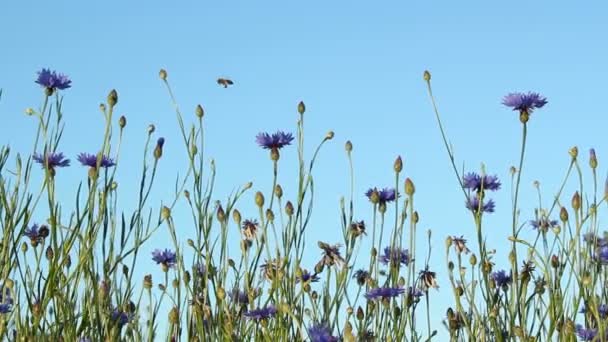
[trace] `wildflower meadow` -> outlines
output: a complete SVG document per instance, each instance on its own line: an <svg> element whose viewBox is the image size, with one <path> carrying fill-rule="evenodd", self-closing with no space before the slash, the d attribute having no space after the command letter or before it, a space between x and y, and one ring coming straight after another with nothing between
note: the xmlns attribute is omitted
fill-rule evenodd
<svg viewBox="0 0 608 342"><path fill-rule="evenodd" d="M429 90L429 114L433 113L454 174L454 187L462 190L462 202L453 204L469 214L473 235L456 231L440 238L419 226L420 213L426 209L416 207L416 181L409 178L401 156L391 165L393 176L363 193L354 192L353 142L344 141L344 157L350 165L350 191L339 201L339 241L308 238L309 222L315 211L315 173L324 166L315 163L326 144L334 143L335 135L331 130L319 141L307 139L304 121L319 119L308 115L304 101L293 105L293 128L263 131L250 139L267 156L258 162L271 164L271 188L261 189L253 181L236 187L231 194L215 194L214 185L221 172L203 156L205 141L205 110L201 104L183 113L173 94L168 71L160 69L159 82L174 107L180 137L159 137L149 125L140 161L121 159L121 140L129 125L126 117L116 115L122 97L113 89L99 108L105 121L98 149L73 156L63 153L64 103L70 100L71 81L68 75L49 69L41 69L32 85L41 88L41 105L27 109L27 118L38 130L29 154L15 154L7 144L0 151L0 219L3 235L1 247L0 333L3 340L20 341L152 341L159 340L182 341L430 341L448 338L452 341L531 341L568 340L600 341L608 338L608 300L606 290L608 239L598 224L608 193L598 175L598 158L593 148L585 157L573 146L563 183L572 178L579 184L575 193L563 193L563 186L547 201L538 189L538 204L532 217L523 217L518 203L530 121L541 120L551 100L536 92L507 93L500 103L521 126L520 163L511 169L511 180L500 178L485 168L460 170L432 91L431 74L426 70L419 82ZM176 178L173 197L157 202L149 200L151 189L158 185L157 170L163 163L164 146L169 138L182 146L188 169ZM499 210L509 210L513 219L502 226L510 226L506 262L496 261L497 247L488 244L485 219ZM127 213L117 205L122 190L115 177L121 168L139 167L137 206ZM57 200L66 196L55 183L69 167L83 170L71 203ZM285 154L296 154L297 178L279 180ZM189 229L175 227L175 207L183 205L189 213ZM163 235L165 243L148 254L141 251L154 235ZM435 303L434 296L440 287L454 296L451 303ZM496 203L493 197L499 191L511 191L512 203ZM445 316L432 318L430 307L442 305ZM368 211L355 213L354 202L367 202ZM592 183L583 184L583 174L592 174ZM446 242L432 250L433 238ZM450 281L439 285L438 274L442 274ZM437 268L434 259L444 259L443 267ZM143 266L148 274L134 277ZM416 243L422 235L426 244Z"/></svg>

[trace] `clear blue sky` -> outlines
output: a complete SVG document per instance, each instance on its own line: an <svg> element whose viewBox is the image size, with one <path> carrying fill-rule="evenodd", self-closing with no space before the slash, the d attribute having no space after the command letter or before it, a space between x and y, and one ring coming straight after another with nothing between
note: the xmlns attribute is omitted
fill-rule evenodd
<svg viewBox="0 0 608 342"><path fill-rule="evenodd" d="M232 189L252 179L255 190L269 190L272 173L268 154L253 143L258 131L295 130L297 102L306 101L308 155L330 128L337 136L320 154L316 175L317 203L309 234L311 264L318 255L316 240L339 241L339 197L348 194L348 165L342 149L347 138L353 141L356 172L357 217L371 222L371 213L362 193L370 186L393 185L392 163L398 154L404 159L404 175L413 179L417 187L416 204L421 217L420 233L433 229L434 268L440 275L441 292L433 294L433 317L442 317L452 300L445 274L443 238L456 233L472 239L474 228L443 147L421 75L426 68L432 72L435 93L459 163L474 171L483 163L503 180L503 190L492 196L497 201L497 213L485 221L490 245L503 246L510 231L510 193L508 170L518 159L521 130L517 115L500 105L501 97L511 91L538 91L548 97L549 104L531 116L529 146L522 183L522 218L532 218L535 200L532 182L540 179L546 200L553 196L569 162L567 148L578 144L585 167L589 147L596 147L603 178L608 147L605 137L607 123L605 106L608 51L604 40L608 27L606 5L531 1L406 2L402 1L364 2L215 1L147 2L143 5L121 1L88 2L76 1L42 2L24 1L5 4L0 12L0 88L5 89L0 106L0 144L10 144L14 151L29 153L36 124L22 113L26 107L38 107L42 92L34 82L37 70L46 66L70 75L74 87L64 92L66 127L62 149L72 157L84 149L93 153L100 145L103 121L97 107L113 87L120 93L118 112L128 118L123 164L118 176L122 186L136 188L134 168L123 165L140 156L147 124L154 123L167 142L152 205L170 197L177 173L185 171L185 158L169 98L158 77L158 69L166 68L180 105L190 121L196 104L201 103L206 111L207 142L206 155L215 159L218 172L216 198L224 200ZM280 180L289 196L294 193L295 149L283 150L281 164L286 172ZM73 178L85 180L85 171L73 166L59 182L64 182L66 202L77 185ZM220 76L232 77L236 86L224 90L214 82ZM189 220L181 223L181 241L193 235ZM150 243L149 248L164 247L164 233ZM123 192L125 209L136 199ZM253 202L253 191L243 200Z"/></svg>

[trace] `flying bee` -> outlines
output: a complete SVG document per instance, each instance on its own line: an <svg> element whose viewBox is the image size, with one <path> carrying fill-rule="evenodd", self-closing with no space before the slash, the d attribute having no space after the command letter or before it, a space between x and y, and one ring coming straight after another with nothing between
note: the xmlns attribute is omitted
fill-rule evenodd
<svg viewBox="0 0 608 342"><path fill-rule="evenodd" d="M233 81L227 78L218 78L217 81L217 83L225 88L229 87L227 86L232 86L234 84Z"/></svg>

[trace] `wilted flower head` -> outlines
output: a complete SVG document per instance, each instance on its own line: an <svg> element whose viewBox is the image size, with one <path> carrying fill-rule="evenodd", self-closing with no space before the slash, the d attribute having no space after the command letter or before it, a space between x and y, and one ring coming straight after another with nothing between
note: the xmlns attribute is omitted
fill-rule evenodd
<svg viewBox="0 0 608 342"><path fill-rule="evenodd" d="M392 298L404 293L406 289L398 287L394 288L390 287L381 287L377 288L371 289L365 294L366 299L371 300L390 298Z"/></svg>
<svg viewBox="0 0 608 342"><path fill-rule="evenodd" d="M543 216L539 218L538 219L529 221L530 225L535 229L539 230L541 232L547 232L550 228L554 228L558 227L559 224L557 220L549 220L547 217Z"/></svg>
<svg viewBox="0 0 608 342"><path fill-rule="evenodd" d="M512 276L509 274L504 270L498 270L500 271L493 272L490 277L495 283L497 288L501 288L506 289L511 284L512 280Z"/></svg>
<svg viewBox="0 0 608 342"><path fill-rule="evenodd" d="M581 340L584 341L593 341L596 336L598 332L598 329L590 328L584 328L582 325L578 324L576 326L576 333Z"/></svg>
<svg viewBox="0 0 608 342"><path fill-rule="evenodd" d="M477 213L481 208L481 212L493 213L495 209L495 205L494 201L490 199L485 203L482 201L480 205L479 197L476 195L470 195L467 200L465 204L466 204L467 209L471 210L473 213Z"/></svg>
<svg viewBox="0 0 608 342"><path fill-rule="evenodd" d="M80 153L77 158L80 163L84 166L88 166L92 168L97 168L97 160L98 156L94 154L84 153ZM100 167L106 168L110 167L115 166L115 162L110 158L104 155L101 155L100 160Z"/></svg>
<svg viewBox="0 0 608 342"><path fill-rule="evenodd" d="M363 269L358 269L360 270L355 271L353 275L353 279L356 279L358 285L361 286L365 285L365 284L370 277L370 275L368 271Z"/></svg>
<svg viewBox="0 0 608 342"><path fill-rule="evenodd" d="M548 102L545 97L542 96L538 93L533 92L523 93L515 92L517 93L511 93L504 97L502 102L505 106L510 107L515 111L531 113L536 109L543 107Z"/></svg>
<svg viewBox="0 0 608 342"><path fill-rule="evenodd" d="M168 249L162 250L157 249L152 252L152 258L157 264L161 264L166 272L167 268L171 268L175 266L177 262L177 260L176 253Z"/></svg>
<svg viewBox="0 0 608 342"><path fill-rule="evenodd" d="M263 132L259 133L256 137L256 141L259 145L265 149L280 149L287 145L291 145L290 144L294 138L291 133L286 133L281 131L277 131L276 133L271 134Z"/></svg>
<svg viewBox="0 0 608 342"><path fill-rule="evenodd" d="M463 236L458 237L456 236L452 236L452 243L457 253L463 253L468 254L470 251L468 247L466 246L466 242L467 240L463 238Z"/></svg>
<svg viewBox="0 0 608 342"><path fill-rule="evenodd" d="M315 324L308 328L308 332L311 342L337 342L338 338L331 335L331 331L326 325L322 324Z"/></svg>
<svg viewBox="0 0 608 342"><path fill-rule="evenodd" d="M383 204L394 201L396 198L396 192L394 188L386 188L379 190L375 187L369 189L365 194L371 202L374 202L376 199L378 204Z"/></svg>
<svg viewBox="0 0 608 342"><path fill-rule="evenodd" d="M390 263L394 267L400 264L407 266L410 261L410 257L408 249L400 249L396 247L392 248L387 246L384 250L384 254L379 257L380 262L386 265Z"/></svg>
<svg viewBox="0 0 608 342"><path fill-rule="evenodd" d="M474 172L470 172L464 176L463 182L464 188L476 191L484 191L488 190L491 191L495 191L500 189L501 184L497 176L484 175L482 176Z"/></svg>
<svg viewBox="0 0 608 342"><path fill-rule="evenodd" d="M318 277L316 273L312 274L308 271L306 270L302 270L300 275L296 276L296 283L302 282L304 283L311 282L315 282L319 281L320 278Z"/></svg>
<svg viewBox="0 0 608 342"><path fill-rule="evenodd" d="M257 220L253 219L249 220L249 218L242 223L242 232L247 239L249 240L253 240L255 239L257 235L258 225L259 225Z"/></svg>
<svg viewBox="0 0 608 342"><path fill-rule="evenodd" d="M330 245L326 243L319 241L318 246L322 249L323 253L322 259L318 263L327 266L331 266L336 265L340 267L344 264L345 260L340 254L339 249L340 245L338 244L334 245Z"/></svg>
<svg viewBox="0 0 608 342"><path fill-rule="evenodd" d="M362 219L362 221L356 221L351 223L349 229L353 237L358 237L367 233L365 232L366 228L365 223Z"/></svg>
<svg viewBox="0 0 608 342"><path fill-rule="evenodd" d="M436 277L436 273L431 271L430 271L428 267L423 270L421 270L419 274L419 278L421 282L421 286L423 290L428 291L428 289L433 288L438 289L439 287L437 283Z"/></svg>
<svg viewBox="0 0 608 342"><path fill-rule="evenodd" d="M250 310L244 313L244 315L250 319L258 320L267 319L272 317L277 313L277 309L272 305L270 305L263 308L261 308Z"/></svg>
<svg viewBox="0 0 608 342"><path fill-rule="evenodd" d="M49 171L53 171L57 167L66 167L70 165L70 160L65 158L64 154L59 152L46 152L44 155L35 153L33 156L33 160L38 163L44 168L48 169Z"/></svg>
<svg viewBox="0 0 608 342"><path fill-rule="evenodd" d="M50 91L49 95L57 89L62 90L66 89L71 87L71 81L66 75L58 73L49 69L44 68L38 72L38 77L36 83L44 87Z"/></svg>
<svg viewBox="0 0 608 342"><path fill-rule="evenodd" d="M263 271L263 272L262 276L268 280L272 281L278 277L280 278L283 274L282 268L283 264L280 259L274 259L268 261L267 259L266 263L261 265L260 267Z"/></svg>

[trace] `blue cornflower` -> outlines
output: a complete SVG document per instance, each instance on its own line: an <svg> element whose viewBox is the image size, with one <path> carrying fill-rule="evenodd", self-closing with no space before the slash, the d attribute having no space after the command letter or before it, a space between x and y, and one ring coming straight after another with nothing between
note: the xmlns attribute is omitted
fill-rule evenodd
<svg viewBox="0 0 608 342"><path fill-rule="evenodd" d="M511 108L515 111L531 113L536 109L543 107L548 102L545 97L542 96L538 93L533 92L523 93L515 92L517 93L511 93L504 97L502 103L504 105Z"/></svg>
<svg viewBox="0 0 608 342"><path fill-rule="evenodd" d="M337 342L339 339L331 335L331 331L326 325L322 324L315 324L308 328L308 332L311 342Z"/></svg>
<svg viewBox="0 0 608 342"><path fill-rule="evenodd" d="M274 149L278 150L291 143L294 138L292 134L281 131L277 131L276 133L271 134L263 132L259 133L256 137L256 141L259 145L265 149Z"/></svg>
<svg viewBox="0 0 608 342"><path fill-rule="evenodd" d="M509 273L508 275L505 270L500 270L491 274L491 278L495 283L497 288L501 288L506 289L512 281L512 277Z"/></svg>
<svg viewBox="0 0 608 342"><path fill-rule="evenodd" d="M237 303L242 305L246 305L249 304L249 299L248 294L244 291L239 290L238 288L234 288L229 294L230 298Z"/></svg>
<svg viewBox="0 0 608 342"><path fill-rule="evenodd" d="M296 276L296 283L303 282L303 283L312 282L318 282L320 278L318 277L316 273L312 274L308 271L307 270L303 270L302 269L301 274L302 275Z"/></svg>
<svg viewBox="0 0 608 342"><path fill-rule="evenodd" d="M370 275L368 271L363 269L358 269L360 270L355 271L353 275L353 279L356 279L358 285L361 286L365 285L365 284L370 277Z"/></svg>
<svg viewBox="0 0 608 342"><path fill-rule="evenodd" d="M487 190L491 191L495 191L500 189L501 184L497 176L485 175L481 176L474 172L470 172L464 176L463 183L464 188L476 191L483 191Z"/></svg>
<svg viewBox="0 0 608 342"><path fill-rule="evenodd" d="M396 247L392 248L387 246L384 250L384 254L379 257L380 262L386 265L390 262L392 266L396 266L400 264L407 266L410 261L410 257L408 249L400 249Z"/></svg>
<svg viewBox="0 0 608 342"><path fill-rule="evenodd" d="M260 308L247 311L247 312L243 314L250 319L260 320L265 319L271 318L272 317L277 313L277 309L272 305L270 305L263 308Z"/></svg>
<svg viewBox="0 0 608 342"><path fill-rule="evenodd" d="M92 342L92 341L89 337L83 336L84 337L80 337L78 341L79 342Z"/></svg>
<svg viewBox="0 0 608 342"><path fill-rule="evenodd" d="M595 260L603 265L608 265L608 246L601 246L603 247L598 247L596 250L595 256Z"/></svg>
<svg viewBox="0 0 608 342"><path fill-rule="evenodd" d="M97 160L98 156L93 154L85 153L80 153L77 158L80 163L84 166L88 166L92 168L97 168ZM116 165L114 161L110 158L104 155L101 155L100 167L106 168L111 167Z"/></svg>
<svg viewBox="0 0 608 342"><path fill-rule="evenodd" d="M532 229L537 229L542 232L547 232L549 228L554 228L559 226L557 225L559 225L557 220L550 220L546 217L541 217L538 219L529 221L530 225L534 228Z"/></svg>
<svg viewBox="0 0 608 342"><path fill-rule="evenodd" d="M596 336L598 331L597 329L589 328L584 328L582 325L578 324L576 326L576 332L579 338L583 341L592 341Z"/></svg>
<svg viewBox="0 0 608 342"><path fill-rule="evenodd" d="M480 208L482 212L484 212L493 213L495 208L495 204L493 200L489 200L485 203L481 202L481 208L480 205L479 199L477 195L470 195L466 203L466 207L470 210L475 213L477 213Z"/></svg>
<svg viewBox="0 0 608 342"><path fill-rule="evenodd" d="M602 304L597 307L599 317L603 319L608 318L608 305L606 304ZM582 309L578 312L585 314L583 313L587 313L588 310L587 305L584 305Z"/></svg>
<svg viewBox="0 0 608 342"><path fill-rule="evenodd" d="M36 153L33 156L33 160L41 165L42 168L45 168L52 172L54 171L56 167L66 167L70 165L70 160L65 158L64 154L59 152L46 152L44 155Z"/></svg>
<svg viewBox="0 0 608 342"><path fill-rule="evenodd" d="M71 81L66 75L58 73L49 69L44 68L38 72L38 77L35 82L49 90L50 96L56 89L63 90L71 87Z"/></svg>
<svg viewBox="0 0 608 342"><path fill-rule="evenodd" d="M375 203L383 204L394 201L396 198L396 192L394 188L386 188L379 190L375 187L369 189L365 194L372 203L377 202Z"/></svg>
<svg viewBox="0 0 608 342"><path fill-rule="evenodd" d="M49 230L47 226L46 225L38 226L38 224L33 224L32 226L25 229L24 234L24 235L30 239L30 244L31 242L32 247L35 247L41 242L49 235Z"/></svg>
<svg viewBox="0 0 608 342"><path fill-rule="evenodd" d="M157 264L161 264L164 271L167 271L169 267L170 269L176 265L177 261L176 253L168 249L162 250L157 249L152 252L152 258Z"/></svg>
<svg viewBox="0 0 608 342"><path fill-rule="evenodd" d="M0 304L0 314L5 314L10 312L12 308L12 304L8 303L4 303Z"/></svg>
<svg viewBox="0 0 608 342"><path fill-rule="evenodd" d="M384 287L378 287L380 288L375 288L368 291L365 295L366 299L371 300L390 298L395 297L405 292L405 290L406 289L397 287L398 288Z"/></svg>
<svg viewBox="0 0 608 342"><path fill-rule="evenodd" d="M117 322L119 327L121 327L126 324L127 324L132 321L133 317L133 315L132 314L118 309L119 308L114 308L111 313L111 319L116 322Z"/></svg>

